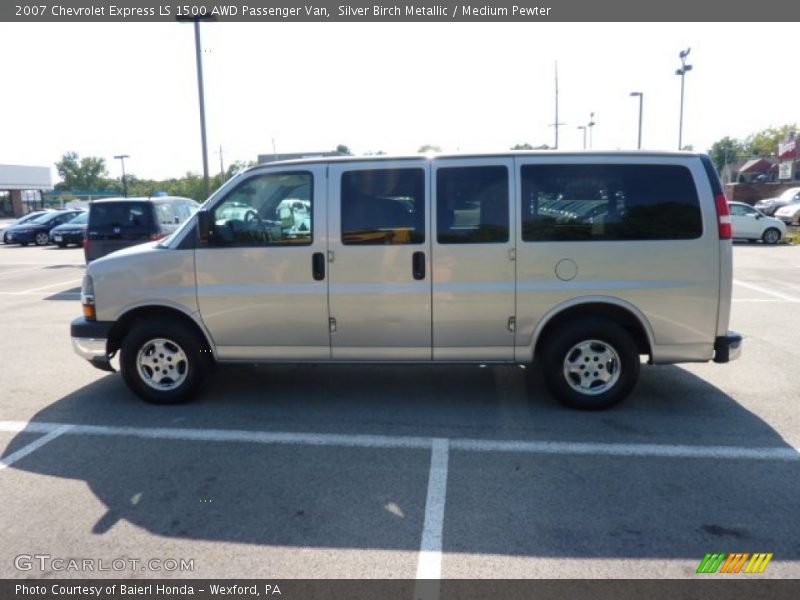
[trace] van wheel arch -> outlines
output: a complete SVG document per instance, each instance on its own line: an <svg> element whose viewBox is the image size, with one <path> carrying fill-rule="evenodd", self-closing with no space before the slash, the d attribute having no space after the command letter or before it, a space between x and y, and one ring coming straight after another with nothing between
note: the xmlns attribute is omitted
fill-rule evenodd
<svg viewBox="0 0 800 600"><path fill-rule="evenodd" d="M191 330L197 337L198 341L203 344L210 363L214 361L212 347L205 333L192 318L177 309L159 306L147 306L133 309L119 317L109 332L107 346L108 352L112 354L120 349L125 337L137 323L157 319L165 319L180 322Z"/></svg>
<svg viewBox="0 0 800 600"><path fill-rule="evenodd" d="M634 339L639 355L647 355L651 362L653 358L653 352L647 330L640 317L630 310L620 305L608 302L597 302L593 301L567 307L551 317L540 332L535 342L533 357L534 361L540 358L547 339L552 337L554 333L568 323L577 319L590 318L610 321L622 327Z"/></svg>

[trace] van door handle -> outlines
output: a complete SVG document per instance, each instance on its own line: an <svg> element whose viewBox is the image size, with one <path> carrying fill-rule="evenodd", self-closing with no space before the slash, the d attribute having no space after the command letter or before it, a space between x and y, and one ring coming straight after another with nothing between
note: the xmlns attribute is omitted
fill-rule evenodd
<svg viewBox="0 0 800 600"><path fill-rule="evenodd" d="M312 256L312 273L314 280L319 281L323 280L325 277L325 255L320 252L315 252Z"/></svg>
<svg viewBox="0 0 800 600"><path fill-rule="evenodd" d="M412 270L413 276L415 280L425 280L425 256L424 252L417 251L413 253L412 258Z"/></svg>

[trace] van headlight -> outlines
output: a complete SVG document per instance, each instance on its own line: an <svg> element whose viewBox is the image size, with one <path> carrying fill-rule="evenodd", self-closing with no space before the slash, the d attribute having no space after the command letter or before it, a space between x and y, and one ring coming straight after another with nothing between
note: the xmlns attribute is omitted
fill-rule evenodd
<svg viewBox="0 0 800 600"><path fill-rule="evenodd" d="M96 320L95 300L93 280L90 275L86 274L83 279L81 290L81 303L84 317L88 320L92 321Z"/></svg>

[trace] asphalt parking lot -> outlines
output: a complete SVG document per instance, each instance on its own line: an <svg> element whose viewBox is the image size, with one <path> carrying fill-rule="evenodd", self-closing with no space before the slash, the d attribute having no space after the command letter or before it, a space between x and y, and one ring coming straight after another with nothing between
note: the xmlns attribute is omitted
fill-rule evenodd
<svg viewBox="0 0 800 600"><path fill-rule="evenodd" d="M727 365L705 364L645 368L633 397L612 411L590 414L563 409L539 386L529 399L523 371L516 367L241 366L217 368L199 400L185 406L157 407L142 403L127 390L119 375L96 371L72 353L68 323L79 314L78 293L84 265L81 249L0 246L0 450L0 531L0 577L77 577L426 578L670 578L697 577L694 570L707 552L772 552L774 557L761 577L800 578L800 247L736 244L732 327L746 336L742 359ZM86 572L62 571L51 561L20 569L19 555L91 559L125 568ZM192 561L192 570L156 568L151 561Z"/></svg>

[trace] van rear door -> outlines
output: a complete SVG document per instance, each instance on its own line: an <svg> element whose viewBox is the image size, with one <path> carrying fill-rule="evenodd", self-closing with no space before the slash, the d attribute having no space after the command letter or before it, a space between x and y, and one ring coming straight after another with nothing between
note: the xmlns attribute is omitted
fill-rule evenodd
<svg viewBox="0 0 800 600"><path fill-rule="evenodd" d="M454 158L434 160L432 178L434 197L432 248L433 302L433 360L514 360L515 302L515 211L511 211L514 171L513 158Z"/></svg>

